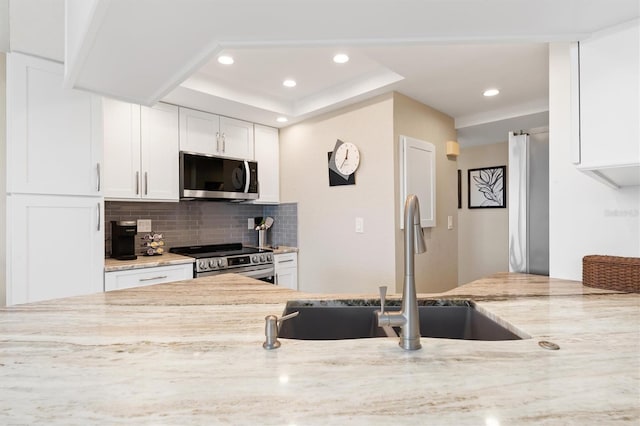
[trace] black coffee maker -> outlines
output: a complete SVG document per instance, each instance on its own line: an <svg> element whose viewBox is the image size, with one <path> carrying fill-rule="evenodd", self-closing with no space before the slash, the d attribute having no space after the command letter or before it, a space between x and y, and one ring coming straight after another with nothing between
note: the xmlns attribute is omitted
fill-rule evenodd
<svg viewBox="0 0 640 426"><path fill-rule="evenodd" d="M137 258L135 251L135 238L137 231L137 221L111 221L112 249L111 257L120 260L132 260Z"/></svg>

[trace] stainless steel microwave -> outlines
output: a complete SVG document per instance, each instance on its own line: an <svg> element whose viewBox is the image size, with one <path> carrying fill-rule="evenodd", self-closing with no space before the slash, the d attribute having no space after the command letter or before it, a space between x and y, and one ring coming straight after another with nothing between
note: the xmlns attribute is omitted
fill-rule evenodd
<svg viewBox="0 0 640 426"><path fill-rule="evenodd" d="M240 201L258 199L258 167L257 162L238 159L226 158L180 151L180 199L203 199Z"/></svg>

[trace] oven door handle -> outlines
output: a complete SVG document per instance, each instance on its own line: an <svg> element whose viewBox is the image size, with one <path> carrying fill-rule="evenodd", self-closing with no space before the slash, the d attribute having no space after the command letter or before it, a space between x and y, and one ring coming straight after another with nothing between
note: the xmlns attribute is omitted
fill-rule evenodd
<svg viewBox="0 0 640 426"><path fill-rule="evenodd" d="M256 278L264 278L268 277L273 276L273 269L256 269L258 270L243 271L239 272L239 274L247 277ZM228 271L231 272L233 271Z"/></svg>

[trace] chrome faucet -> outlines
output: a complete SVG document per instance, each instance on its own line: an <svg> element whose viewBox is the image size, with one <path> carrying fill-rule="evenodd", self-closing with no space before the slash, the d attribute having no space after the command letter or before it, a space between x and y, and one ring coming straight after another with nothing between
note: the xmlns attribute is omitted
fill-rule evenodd
<svg viewBox="0 0 640 426"><path fill-rule="evenodd" d="M384 312L384 297L381 290L381 311L377 312L378 323L380 327L390 326L401 327L402 331L399 344L404 350L416 350L421 348L419 315L415 282L414 254L426 252L426 246L420 220L420 211L418 198L414 195L409 195L406 200L404 208L404 218L405 232L404 236L405 258L403 294L401 312Z"/></svg>

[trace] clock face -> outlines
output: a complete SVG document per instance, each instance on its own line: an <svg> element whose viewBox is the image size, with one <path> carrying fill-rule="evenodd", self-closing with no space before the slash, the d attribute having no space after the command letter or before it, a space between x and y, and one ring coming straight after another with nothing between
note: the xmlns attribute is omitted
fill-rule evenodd
<svg viewBox="0 0 640 426"><path fill-rule="evenodd" d="M335 163L338 171L344 175L349 175L353 174L358 167L360 161L358 148L352 143L344 143L339 146L335 154Z"/></svg>

